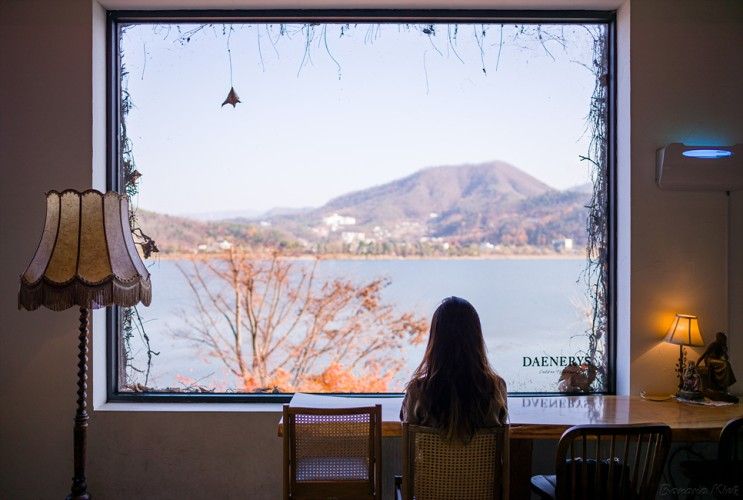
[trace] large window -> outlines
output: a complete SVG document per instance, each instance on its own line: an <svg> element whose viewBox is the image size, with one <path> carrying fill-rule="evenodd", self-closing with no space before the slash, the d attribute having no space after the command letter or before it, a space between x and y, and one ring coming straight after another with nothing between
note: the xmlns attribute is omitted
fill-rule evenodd
<svg viewBox="0 0 743 500"><path fill-rule="evenodd" d="M177 398L270 399L291 392L393 393L402 391L424 352L431 314L443 297L458 295L472 302L479 312L491 363L506 380L511 393L612 392L613 180L613 88L611 16L599 14L570 19L531 19L524 14L476 12L356 13L251 13L248 17L163 19L128 13L113 14L110 35L110 186L131 196L132 226L154 281L152 306L113 311L109 317L109 396L113 398Z"/></svg>

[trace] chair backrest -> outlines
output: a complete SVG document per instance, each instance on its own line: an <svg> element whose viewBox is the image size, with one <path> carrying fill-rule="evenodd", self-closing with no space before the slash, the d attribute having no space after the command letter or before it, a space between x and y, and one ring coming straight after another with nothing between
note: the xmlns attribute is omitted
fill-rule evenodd
<svg viewBox="0 0 743 500"><path fill-rule="evenodd" d="M284 498L323 497L365 499L381 499L381 406L350 408L303 408L283 405L284 479Z"/></svg>
<svg viewBox="0 0 743 500"><path fill-rule="evenodd" d="M741 477L743 469L743 417L738 417L728 421L721 432L718 447L718 462L720 469L718 472L720 480L731 486L743 486Z"/></svg>
<svg viewBox="0 0 743 500"><path fill-rule="evenodd" d="M721 462L738 462L743 461L743 416L728 421L721 432L718 450L718 460Z"/></svg>
<svg viewBox="0 0 743 500"><path fill-rule="evenodd" d="M508 490L508 426L480 429L466 445L456 441L449 441L436 429L403 423L403 498L407 500L443 500L456 499L481 500L506 499Z"/></svg>
<svg viewBox="0 0 743 500"><path fill-rule="evenodd" d="M633 424L629 425L581 425L570 428L562 436L558 444L556 467L556 498L561 499L592 499L599 498L609 500L651 499L655 496L669 450L671 438L671 428L662 424Z"/></svg>

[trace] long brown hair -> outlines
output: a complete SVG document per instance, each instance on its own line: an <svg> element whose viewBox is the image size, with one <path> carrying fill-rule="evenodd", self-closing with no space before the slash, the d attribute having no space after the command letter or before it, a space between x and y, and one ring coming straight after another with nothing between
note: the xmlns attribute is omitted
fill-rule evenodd
<svg viewBox="0 0 743 500"><path fill-rule="evenodd" d="M443 301L433 314L428 342L423 359L407 386L408 397L415 398L415 413L423 424L441 429L449 439L456 438L467 443L478 428L488 424L506 424L506 402L505 383L492 369L488 360L479 317L474 307L466 300L456 297L449 297Z"/></svg>

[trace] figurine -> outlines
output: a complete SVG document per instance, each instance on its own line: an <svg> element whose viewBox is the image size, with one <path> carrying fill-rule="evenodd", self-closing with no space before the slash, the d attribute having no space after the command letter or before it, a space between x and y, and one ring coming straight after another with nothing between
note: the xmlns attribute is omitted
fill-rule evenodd
<svg viewBox="0 0 743 500"><path fill-rule="evenodd" d="M729 361L727 343L727 335L723 332L717 332L715 341L711 342L697 362L699 374L701 375L702 385L704 395L710 399L723 401L738 402L738 397L728 394L728 388L736 382L736 379Z"/></svg>
<svg viewBox="0 0 743 500"><path fill-rule="evenodd" d="M691 400L699 400L703 399L701 383L701 378L698 372L697 365L692 361L690 361L685 368L682 375L682 385L678 392L678 397L682 399Z"/></svg>
<svg viewBox="0 0 743 500"><path fill-rule="evenodd" d="M683 389L689 391L701 391L701 381L697 369L695 362L690 361L684 371L683 380Z"/></svg>
<svg viewBox="0 0 743 500"><path fill-rule="evenodd" d="M591 385L594 381L597 375L597 369L592 363L588 362L578 365L574 362L565 367L561 373L558 383L558 392L575 393L580 392L587 393L591 392Z"/></svg>

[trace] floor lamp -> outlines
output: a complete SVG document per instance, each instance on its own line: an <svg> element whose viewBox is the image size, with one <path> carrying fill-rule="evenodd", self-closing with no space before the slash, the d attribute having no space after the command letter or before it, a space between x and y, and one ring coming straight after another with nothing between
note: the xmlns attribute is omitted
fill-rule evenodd
<svg viewBox="0 0 743 500"><path fill-rule="evenodd" d="M42 305L57 312L75 306L80 306L77 407L74 423L74 475L69 499L78 500L89 499L85 474L86 448L86 432L89 418L86 409L86 390L89 310L114 305L129 307L141 302L149 306L151 299L150 276L137 251L130 231L128 201L125 196L114 192L102 193L95 190L83 191L66 190L62 192L50 191L46 196L46 219L43 232L37 250L28 267L21 276L18 300L19 309L35 310Z"/></svg>

